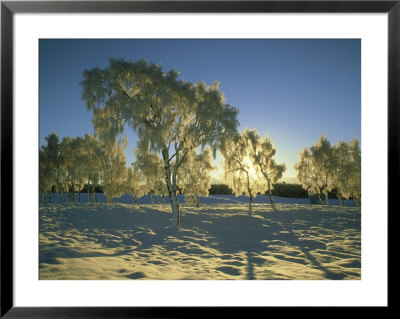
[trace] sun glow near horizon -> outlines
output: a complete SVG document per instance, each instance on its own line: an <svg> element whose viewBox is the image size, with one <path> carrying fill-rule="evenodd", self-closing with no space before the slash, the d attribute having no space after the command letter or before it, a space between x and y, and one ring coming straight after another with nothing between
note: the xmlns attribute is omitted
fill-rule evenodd
<svg viewBox="0 0 400 319"><path fill-rule="evenodd" d="M255 179L261 177L257 169L253 164L251 159L248 157L247 156L244 160L244 169L247 170L248 173L250 178L254 178Z"/></svg>

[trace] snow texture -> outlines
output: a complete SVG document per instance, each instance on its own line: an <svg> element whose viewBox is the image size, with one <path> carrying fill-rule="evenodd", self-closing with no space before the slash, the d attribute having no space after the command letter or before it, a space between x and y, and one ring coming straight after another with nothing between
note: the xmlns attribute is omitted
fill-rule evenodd
<svg viewBox="0 0 400 319"><path fill-rule="evenodd" d="M181 204L181 228L170 228L171 212L170 204L150 204L150 196L141 197L137 204L131 204L132 200L129 196L123 196L118 204L106 204L103 194L97 194L102 203L93 204L83 203L55 203L59 195L55 194L53 203L39 206L40 227L39 236L40 265L39 274L41 280L57 279L78 280L90 279L99 280L151 279L162 280L176 280L180 279L201 280L231 279L250 280L290 279L294 280L351 279L361 279L361 214L359 208L334 206L334 199L330 206L310 205L308 199L289 199L276 197L276 209L272 208L266 195L257 197L252 208L252 216L248 214L248 198L241 196L218 195L200 198L200 207L183 204L183 196L178 198Z"/></svg>

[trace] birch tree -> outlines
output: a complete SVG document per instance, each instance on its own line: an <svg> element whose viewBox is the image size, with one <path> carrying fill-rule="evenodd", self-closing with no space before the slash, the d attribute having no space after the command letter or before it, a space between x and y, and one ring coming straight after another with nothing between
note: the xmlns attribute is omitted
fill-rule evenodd
<svg viewBox="0 0 400 319"><path fill-rule="evenodd" d="M102 146L98 139L94 136L90 134L85 134L83 142L84 152L83 164L85 168L84 171L86 176L87 184L88 198L88 202L92 202L91 195L91 190L94 196L93 201L97 204L96 189L98 185L99 187L100 182L103 177L102 173L107 167L106 155L104 151L106 148L104 145Z"/></svg>
<svg viewBox="0 0 400 319"><path fill-rule="evenodd" d="M322 178L320 172L315 169L313 163L313 159L309 149L305 148L299 153L299 162L294 165L294 167L297 172L297 178L300 182L303 188L308 191L309 195L317 195L321 205L323 204L321 196L321 191L323 187L323 183Z"/></svg>
<svg viewBox="0 0 400 319"><path fill-rule="evenodd" d="M155 185L155 193L158 197L158 202L160 205L160 199L159 201L160 196L163 200L163 203L166 204L165 196L168 196L168 190L166 182L164 177L164 173L165 172L161 171L162 175L159 176Z"/></svg>
<svg viewBox="0 0 400 319"><path fill-rule="evenodd" d="M171 224L179 226L179 205L177 199L177 174L178 170L189 151L199 146L211 145L215 157L216 150L224 139L235 132L238 124L237 119L238 110L225 103L225 98L220 90L217 82L209 86L202 82L193 84L178 78L179 73L174 70L164 72L161 66L142 60L138 62L110 59L110 65L105 69L96 68L84 71L83 75L84 79L81 84L83 90L82 98L88 110L92 110L94 115L93 122L97 134L106 138L113 138L118 134L123 134L126 126L134 130L137 134L143 145L149 145L151 152L161 152L162 156L166 182L171 201L172 217Z"/></svg>
<svg viewBox="0 0 400 319"><path fill-rule="evenodd" d="M361 203L361 152L359 143L357 139L353 138L351 141L347 142L340 141L335 145L333 147L334 167L332 175L332 182L330 190L335 189L341 206L343 205L343 198L350 199L348 198L353 198L356 207L360 207Z"/></svg>
<svg viewBox="0 0 400 319"><path fill-rule="evenodd" d="M304 148L299 155L300 161L294 166L297 171L297 177L301 184L306 189L312 194L317 194L322 205L322 200L320 195L322 191L326 199L326 204L329 205L328 196L328 192L335 189L341 206L343 198L353 198L356 206L360 206L361 190L361 152L358 140L353 138L350 142L339 141L333 147L323 134L317 142L310 149Z"/></svg>
<svg viewBox="0 0 400 319"><path fill-rule="evenodd" d="M84 186L84 167L83 163L84 159L83 139L79 137L74 138L70 137L64 137L60 145L60 152L63 160L64 176L64 190L66 190L68 194L68 198L70 202L75 202L75 192L78 191L79 193L79 203L80 201L80 192Z"/></svg>
<svg viewBox="0 0 400 319"><path fill-rule="evenodd" d="M55 179L54 171L52 162L49 160L46 146L42 145L41 149L39 149L39 190L43 193L42 204L47 203L49 197L48 193L51 197L51 192Z"/></svg>
<svg viewBox="0 0 400 319"><path fill-rule="evenodd" d="M142 177L139 170L136 166L132 164L132 167L128 167L127 170L127 176L125 184L125 193L131 195L132 198L134 203L137 203L137 199L145 194L141 180Z"/></svg>
<svg viewBox="0 0 400 319"><path fill-rule="evenodd" d="M321 192L324 194L327 206L329 203L328 190L332 188L333 177L335 162L333 154L333 150L330 143L327 139L325 135L321 135L318 141L309 148L311 149L304 148L302 152L299 155L300 161L294 165L294 167L298 173L297 177L305 189L306 189L312 194L317 194L322 205Z"/></svg>
<svg viewBox="0 0 400 319"><path fill-rule="evenodd" d="M103 178L104 188L104 193L107 199L107 202L111 203L114 197L118 199L123 195L125 188L125 182L127 177L126 162L126 158L123 145L122 145L116 141L113 143L104 143L105 151L104 174Z"/></svg>
<svg viewBox="0 0 400 319"><path fill-rule="evenodd" d="M361 208L361 150L359 141L354 138L349 142L348 142L350 162L351 167L349 177L350 191L350 195L353 199L356 206Z"/></svg>
<svg viewBox="0 0 400 319"><path fill-rule="evenodd" d="M58 135L54 132L45 137L46 142L47 140L46 153L46 157L50 164L48 169L52 169L54 174L54 183L55 189L59 194L59 201L61 204L61 197L65 187L65 171L63 165L64 163L63 154L61 153L59 139ZM51 202L51 192L49 198Z"/></svg>
<svg viewBox="0 0 400 319"><path fill-rule="evenodd" d="M351 176L352 170L350 158L349 144L342 141L338 141L338 143L333 146L333 154L334 162L332 178L332 182L329 190L336 189L336 194L338 198L340 206L343 206L343 198L349 198L351 193L349 176Z"/></svg>
<svg viewBox="0 0 400 319"><path fill-rule="evenodd" d="M286 168L285 164L277 164L274 158L277 149L273 147L271 139L267 135L261 139L256 130L251 130L246 129L245 132L250 144L250 157L254 166L260 171L261 175L265 178L266 182L266 190L270 198L271 207L275 207L275 204L272 191L273 190L273 186L282 176Z"/></svg>
<svg viewBox="0 0 400 319"><path fill-rule="evenodd" d="M150 149L144 150L139 148L135 151L136 159L135 166L139 169L145 181L145 185L143 185L145 192L150 194L152 204L154 204L154 195L157 193L161 183L160 180L163 179L163 162L158 154L150 153Z"/></svg>
<svg viewBox="0 0 400 319"><path fill-rule="evenodd" d="M212 164L212 157L211 150L207 148L198 154L193 150L189 153L183 162L179 177L179 186L185 196L185 202L189 203L193 203L199 208L199 196L208 196L211 185L211 171L216 168Z"/></svg>
<svg viewBox="0 0 400 319"><path fill-rule="evenodd" d="M224 169L225 179L235 195L237 196L245 194L249 197L249 209L252 205L253 199L256 197L257 193L263 192L263 186L260 182L260 177L256 169L253 165L251 157L251 144L247 134L248 130L246 130L236 135L225 143L224 147L221 152L224 158Z"/></svg>
<svg viewBox="0 0 400 319"><path fill-rule="evenodd" d="M78 198L79 204L81 201L81 192L84 187L86 179L85 162L87 155L84 142L84 139L80 137L76 137L74 140L73 145L73 154L75 157L76 163L77 161L75 172L76 189L78 192Z"/></svg>
<svg viewBox="0 0 400 319"><path fill-rule="evenodd" d="M334 164L334 160L332 148L330 143L324 134L319 139L315 144L311 146L310 150L312 155L313 167L318 172L320 177L322 181L322 188L326 200L326 204L329 205L329 201L328 190L330 186L333 173Z"/></svg>

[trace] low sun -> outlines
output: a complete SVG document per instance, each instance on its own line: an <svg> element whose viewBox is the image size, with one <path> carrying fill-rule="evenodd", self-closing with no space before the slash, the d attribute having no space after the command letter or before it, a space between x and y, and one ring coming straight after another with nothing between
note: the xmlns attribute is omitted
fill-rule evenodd
<svg viewBox="0 0 400 319"><path fill-rule="evenodd" d="M256 170L252 163L251 159L248 157L247 156L244 160L245 167L246 166L247 166L249 170L249 173L250 177L254 178L258 175L257 174Z"/></svg>

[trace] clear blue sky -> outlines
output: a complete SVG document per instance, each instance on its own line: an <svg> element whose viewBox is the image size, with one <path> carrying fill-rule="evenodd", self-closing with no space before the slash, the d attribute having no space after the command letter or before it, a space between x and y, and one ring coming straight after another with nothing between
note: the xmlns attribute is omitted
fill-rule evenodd
<svg viewBox="0 0 400 319"><path fill-rule="evenodd" d="M135 40L64 40L42 39L39 43L39 91L40 145L45 144L44 137L55 131L61 139L66 136L82 136L86 133L93 134L92 113L87 111L81 99L81 89L79 85L83 70L95 67L107 67L109 58L120 58L136 60L143 59L162 65L165 70L174 69L179 71L182 79L193 82L204 80L208 85L217 80L229 103L239 109L240 132L247 126L251 129L257 129L261 136L269 134L277 149L276 158L278 162L285 162L287 167L285 177L294 177L296 173L292 166L298 159L298 153L305 146L309 147L324 133L333 145L340 139L346 141L354 137L361 139L361 40L335 40L266 40L262 39L224 40L171 40L167 39ZM128 135L127 164L135 161L133 149L136 145L136 137L133 133ZM219 157L214 164L221 162Z"/></svg>

